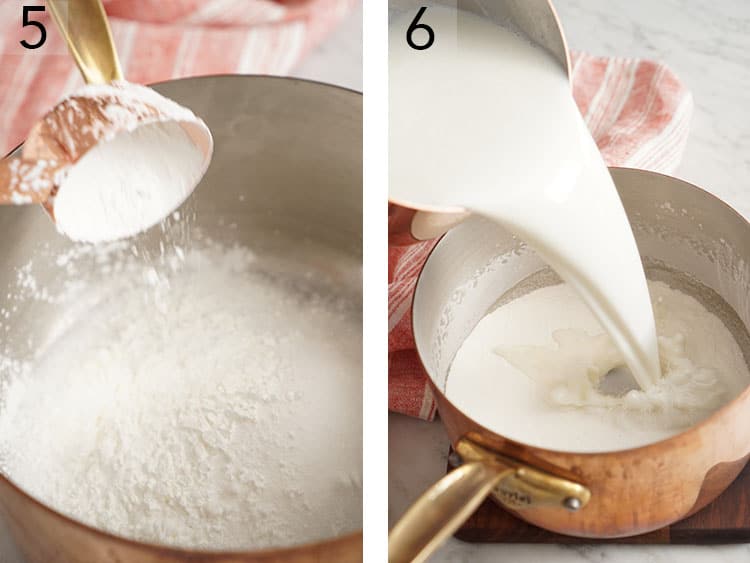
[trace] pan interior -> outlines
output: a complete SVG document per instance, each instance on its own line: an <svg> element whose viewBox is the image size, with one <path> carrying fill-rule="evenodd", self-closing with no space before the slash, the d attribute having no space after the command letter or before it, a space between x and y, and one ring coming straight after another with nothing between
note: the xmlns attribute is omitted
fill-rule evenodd
<svg viewBox="0 0 750 563"><path fill-rule="evenodd" d="M345 334L328 333L321 327L319 337L334 349L344 340L361 343L362 295L361 96L345 90L302 81L261 77L228 76L181 80L162 84L156 89L202 115L216 140L213 162L202 183L174 217L132 240L98 247L69 244L40 208L0 208L0 228L5 242L0 248L0 335L0 393L25 362L36 362L39 348L66 344L59 336L70 328L72 319L85 325L87 315L104 306L118 312L117 302L132 303L130 281L140 282L151 275L168 286L180 254L205 255L216 252L227 259L251 264L235 276L249 275L270 292L289 290L290 299L277 301L280 307L304 308L334 315ZM345 365L354 366L338 396L330 397L317 390L328 389L325 371L312 373L311 391L319 405L299 416L289 413L295 424L318 432L318 440L306 440L303 459L288 459L295 439L275 413L261 410L256 423L259 432L242 434L258 448L248 478L262 484L297 463L299 480L287 479L287 508L297 517L311 512L301 525L283 535L271 529L285 526L284 517L271 510L265 529L248 526L230 541L181 543L173 537L131 534L108 526L108 521L87 521L94 526L149 543L217 551L281 547L326 539L361 529L361 346L354 345ZM324 441L330 437L349 448L335 468L322 454ZM285 351L279 361L315 364L317 351L299 347ZM305 502L319 485L330 502L329 511ZM211 342L195 342L186 347L184 356L205 357ZM222 530L210 531L211 514L206 512L192 523L217 538ZM210 270L215 264L206 263L196 269ZM77 518L62 506L52 507ZM206 372L208 390L213 373ZM216 279L231 280L234 272ZM216 436L225 430L217 423ZM356 460L347 468L345 459ZM246 491L248 499L258 491ZM247 377L263 378L262 372Z"/></svg>
<svg viewBox="0 0 750 563"><path fill-rule="evenodd" d="M721 202L703 191L674 179L635 170L615 169L613 175L633 228L649 279L660 281L693 297L720 319L734 337L742 352L746 364L750 365L750 340L747 329L749 319L747 290L750 277L748 268L750 229L745 221ZM499 306L539 288L559 283L559 279L523 242L501 227L475 216L446 235L433 252L420 277L414 302L414 331L418 350L428 373L439 389L444 391L451 363L463 341L485 315ZM503 433L501 428L492 428L499 433Z"/></svg>

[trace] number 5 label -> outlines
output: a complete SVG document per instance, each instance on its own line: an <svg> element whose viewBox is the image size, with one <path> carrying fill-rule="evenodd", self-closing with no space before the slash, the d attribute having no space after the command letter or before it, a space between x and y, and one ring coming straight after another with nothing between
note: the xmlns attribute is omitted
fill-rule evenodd
<svg viewBox="0 0 750 563"><path fill-rule="evenodd" d="M38 28L40 35L38 41L35 43L30 43L24 39L20 41L20 44L27 49L36 49L41 47L46 41L47 33L46 35L46 30L43 24L30 18L32 12L45 12L45 6L23 6L22 23L23 27L32 26Z"/></svg>

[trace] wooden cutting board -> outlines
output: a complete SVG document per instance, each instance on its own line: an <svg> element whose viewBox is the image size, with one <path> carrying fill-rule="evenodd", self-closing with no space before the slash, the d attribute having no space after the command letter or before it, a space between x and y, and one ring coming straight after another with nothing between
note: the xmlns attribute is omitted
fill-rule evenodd
<svg viewBox="0 0 750 563"><path fill-rule="evenodd" d="M699 512L668 527L646 534L627 538L595 540L566 536L552 533L522 521L500 507L491 500L486 500L458 531L455 535L458 539L469 542L500 543L551 543L574 544L597 543L632 544L703 544L750 543L750 463L729 488L712 503Z"/></svg>

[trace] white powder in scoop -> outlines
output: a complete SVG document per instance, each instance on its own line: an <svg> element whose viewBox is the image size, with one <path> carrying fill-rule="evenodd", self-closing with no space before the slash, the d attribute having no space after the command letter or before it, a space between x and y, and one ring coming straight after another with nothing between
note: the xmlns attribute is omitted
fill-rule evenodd
<svg viewBox="0 0 750 563"><path fill-rule="evenodd" d="M243 248L187 252L182 270L166 273L139 266L135 272L122 271L86 292L97 296L95 305L59 322L64 328L22 374L9 377L0 402L0 469L25 490L51 506L86 523L131 538L164 544L207 549L243 549L296 544L353 531L361 527L362 460L361 455L361 309L357 299L344 297L335 284L294 264L268 265Z"/></svg>
<svg viewBox="0 0 750 563"><path fill-rule="evenodd" d="M204 159L200 150L176 121L165 121L143 125L132 130L122 130L112 138L101 141L82 157L69 171L54 199L54 213L58 229L72 239L94 243L132 236L158 223L179 206L194 189L204 170Z"/></svg>

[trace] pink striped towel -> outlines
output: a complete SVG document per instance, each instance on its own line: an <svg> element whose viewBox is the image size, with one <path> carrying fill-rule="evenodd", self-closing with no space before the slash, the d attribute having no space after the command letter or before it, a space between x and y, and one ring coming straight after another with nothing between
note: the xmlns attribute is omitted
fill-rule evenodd
<svg viewBox="0 0 750 563"><path fill-rule="evenodd" d="M670 70L663 65L648 61L629 59L596 57L576 52L573 56L572 84L574 97L605 159L608 164L641 168L664 172L672 172L679 163L686 142L693 105L692 96ZM435 414L435 404L414 347L411 322L411 301L418 274L436 240L431 240L404 247L390 247L389 255L389 409L425 419L432 419Z"/></svg>
<svg viewBox="0 0 750 563"><path fill-rule="evenodd" d="M287 74L335 25L357 0L169 0L104 0L125 76L129 81L146 84L177 77L227 73ZM20 39L36 42L40 33L33 27L22 28L22 7L44 3L39 1L15 2L0 1L0 157L21 142L34 122L63 96L83 83L57 31L47 14L33 13L33 19L43 22L47 30L47 40L40 49L29 50L20 45Z"/></svg>

